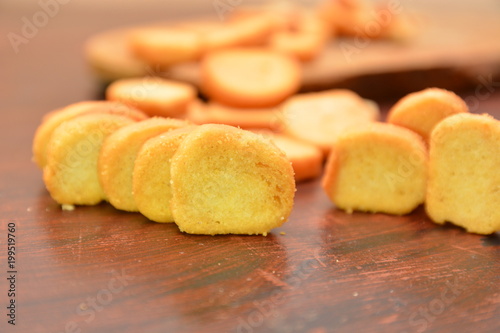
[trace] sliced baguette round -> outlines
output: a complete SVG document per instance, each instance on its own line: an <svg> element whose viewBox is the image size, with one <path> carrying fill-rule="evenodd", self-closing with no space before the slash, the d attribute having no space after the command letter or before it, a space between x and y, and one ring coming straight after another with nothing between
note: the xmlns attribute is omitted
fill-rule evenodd
<svg viewBox="0 0 500 333"><path fill-rule="evenodd" d="M286 222L292 210L295 186L292 166L284 154L278 148L258 134L225 125L209 124L197 126L182 142L171 161L171 177L172 193L171 208L174 219L181 231L194 234L260 234L265 235L272 229Z"/></svg>
<svg viewBox="0 0 500 333"><path fill-rule="evenodd" d="M259 108L274 107L299 90L301 79L301 70L298 62L291 57L281 53L262 48L236 48L211 52L203 58L201 64L201 79L202 91L213 100L228 106L247 108Z"/></svg>
<svg viewBox="0 0 500 333"><path fill-rule="evenodd" d="M364 124L378 120L380 116L378 107L374 102L363 99L358 95L352 91L348 90L339 89L337 90L329 90L321 92L300 94L290 98L283 104L282 131L287 134L300 140L313 144L322 150L326 156L339 136L345 131L351 128Z"/></svg>
<svg viewBox="0 0 500 333"><path fill-rule="evenodd" d="M176 81L168 80L157 77L144 77L142 78L137 78L117 80L108 86L106 90L106 98L111 101L118 101L137 108L150 116L175 117L182 117L185 113L189 105L195 98L197 93L195 87L190 84Z"/></svg>
<svg viewBox="0 0 500 333"><path fill-rule="evenodd" d="M438 124L432 132L430 142L429 179L426 200L426 212L435 223L442 224L449 222L464 228L469 232L480 234L490 234L500 230L500 174L499 170L500 162L500 122L487 115L478 115L464 113L448 117Z"/></svg>
<svg viewBox="0 0 500 333"><path fill-rule="evenodd" d="M133 175L133 194L135 202L139 212L152 221L163 223L174 221L170 208L170 201L172 197L170 170L171 160L181 142L196 127L192 126L188 126L167 132L146 141L140 150L135 161Z"/></svg>
<svg viewBox="0 0 500 333"><path fill-rule="evenodd" d="M428 142L433 128L441 121L445 118L455 114L469 112L468 107L464 100L454 93L450 91L438 88L429 88L424 90L412 93L407 95L397 102L389 111L387 121L394 124L405 127L417 133L423 137L426 142Z"/></svg>
<svg viewBox="0 0 500 333"><path fill-rule="evenodd" d="M71 119L63 123L54 130L47 147L47 157L46 164L43 169L43 178L47 189L54 200L60 204L67 205L94 205L106 199L105 193L99 181L97 165L100 151L104 140L112 133L120 128L135 122L131 118L119 115L100 113L93 113Z"/></svg>
<svg viewBox="0 0 500 333"><path fill-rule="evenodd" d="M424 202L426 188L428 159L426 146L420 136L410 130L387 123L372 123L350 130L339 137L332 149L328 160L322 182L322 186L329 198L337 207L350 213L354 211L379 212L397 215L401 215L409 213Z"/></svg>
<svg viewBox="0 0 500 333"><path fill-rule="evenodd" d="M262 108L252 109L231 107L214 102L205 103L201 101L195 101L189 105L188 109L187 118L195 124L207 124L211 123L218 124L224 124L242 128L245 129L276 129L282 117L280 107Z"/></svg>
<svg viewBox="0 0 500 333"><path fill-rule="evenodd" d="M149 139L167 131L187 126L189 123L185 121L177 119L155 117L144 121L131 124L118 130L105 139L100 153L98 166L99 174L99 179L106 195L107 199L115 208L126 211L133 212L138 211L133 194L133 173L135 160L142 145Z"/></svg>

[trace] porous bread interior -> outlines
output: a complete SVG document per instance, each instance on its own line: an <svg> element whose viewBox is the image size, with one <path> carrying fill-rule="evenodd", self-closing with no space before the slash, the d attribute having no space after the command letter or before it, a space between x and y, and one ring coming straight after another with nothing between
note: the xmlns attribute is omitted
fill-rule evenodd
<svg viewBox="0 0 500 333"><path fill-rule="evenodd" d="M100 154L98 167L99 171L99 178L108 200L115 208L126 211L134 212L138 211L133 195L133 191L132 176L136 157L142 145L146 140L163 132L188 125L184 120L165 118L151 118L147 120L129 125L118 130L112 134L105 140Z"/></svg>
<svg viewBox="0 0 500 333"><path fill-rule="evenodd" d="M44 182L53 199L60 204L81 205L94 205L105 199L106 197L98 179L97 164L99 153L103 142L108 135L123 126L133 123L129 117L106 114L92 114L83 116L66 121L55 129L47 148L47 163L44 169Z"/></svg>
<svg viewBox="0 0 500 333"><path fill-rule="evenodd" d="M287 220L292 208L295 189L293 170L289 162L281 151L259 135L224 125L209 125L200 126L185 138L172 159L171 169L172 189L173 196L171 206L174 219L181 231L196 234L267 234L271 229L279 226Z"/></svg>
<svg viewBox="0 0 500 333"><path fill-rule="evenodd" d="M482 115L462 114L445 119L437 126L431 135L430 154L429 179L426 202L427 213L434 222L441 224L448 221L464 228L469 232L481 234L489 234L500 230L500 122L490 117Z"/></svg>
<svg viewBox="0 0 500 333"><path fill-rule="evenodd" d="M176 129L152 138L145 142L137 156L134 167L133 176L133 193L135 202L139 212L152 221L163 223L174 221L170 208L170 202L172 195L170 180L170 169L171 159L182 141L194 128L193 126Z"/></svg>
<svg viewBox="0 0 500 333"><path fill-rule="evenodd" d="M468 112L468 108L465 102L453 92L437 88L429 88L421 91L409 94L396 103L390 111L388 115L388 122L410 129L422 136L427 143L433 128L441 121L445 118L454 114Z"/></svg>
<svg viewBox="0 0 500 333"><path fill-rule="evenodd" d="M427 176L427 154L425 145L419 136L405 129L388 124L374 123L345 134L340 137L330 154L323 180L323 187L332 201L337 207L350 212L354 211L381 212L398 215L410 213L420 204L424 202Z"/></svg>

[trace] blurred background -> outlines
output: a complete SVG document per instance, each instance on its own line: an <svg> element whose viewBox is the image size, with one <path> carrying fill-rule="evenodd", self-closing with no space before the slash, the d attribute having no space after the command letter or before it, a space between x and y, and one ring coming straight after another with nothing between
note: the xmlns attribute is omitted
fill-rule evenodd
<svg viewBox="0 0 500 333"><path fill-rule="evenodd" d="M234 8L262 3L290 3L290 1L226 0L188 0L178 1L156 0L137 1L99 0L2 0L0 4L0 31L3 36L0 40L0 98L3 104L21 108L35 105L43 113L57 107L81 100L95 98L101 88L90 70L83 53L83 45L86 39L100 32L117 27L139 25L154 22L203 17L218 19L217 7L223 5ZM500 2L495 0L471 1L392 0L404 13L414 17L417 29L414 37L407 42L391 45L391 52L386 51L387 43L370 43L367 47L363 46L358 58L349 62L340 54L337 40L329 49L331 53L317 64L309 65L308 73L312 75L313 84L308 86L308 90L343 87L350 88L369 98L392 101L413 90L435 85L458 91L472 92L485 81L498 82L500 57ZM12 33L21 36L27 20L31 22L40 11L48 11L51 17L28 38L18 45L18 53L12 45ZM292 2L304 6L314 7L328 0L298 0ZM352 39L347 41L352 44L356 42Z"/></svg>

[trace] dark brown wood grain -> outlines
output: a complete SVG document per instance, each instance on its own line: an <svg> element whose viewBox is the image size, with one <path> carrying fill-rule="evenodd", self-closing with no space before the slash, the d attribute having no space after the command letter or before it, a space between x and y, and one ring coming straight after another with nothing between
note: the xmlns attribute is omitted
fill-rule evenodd
<svg viewBox="0 0 500 333"><path fill-rule="evenodd" d="M87 71L81 53L81 45L86 36L117 23L135 23L160 14L153 9L140 11L141 15L123 10L118 17L102 11L77 11L69 5L16 54L4 39L0 44L0 95L2 120L0 126L0 332L303 332L495 332L500 330L500 237L498 233L490 236L468 234L458 227L434 225L426 216L422 207L410 215L397 217L381 214L347 214L334 208L315 180L299 184L293 212L290 221L267 236L194 236L180 233L174 224L156 224L139 215L117 211L107 204L64 211L51 199L43 185L41 173L31 161L31 140L42 115L50 110L76 101L95 98L99 89ZM478 81L472 90L459 93L471 103L474 112L488 112L500 120L500 83L493 81L489 88ZM16 326L8 325L7 223L16 224L16 305ZM0 12L2 34L19 29L22 17L34 14L36 6ZM384 111L400 96L381 101Z"/></svg>

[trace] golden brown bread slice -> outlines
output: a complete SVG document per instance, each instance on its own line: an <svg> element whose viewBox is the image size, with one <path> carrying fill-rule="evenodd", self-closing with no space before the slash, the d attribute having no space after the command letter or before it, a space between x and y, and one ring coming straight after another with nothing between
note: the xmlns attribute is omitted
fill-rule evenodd
<svg viewBox="0 0 500 333"><path fill-rule="evenodd" d="M319 55L324 48L329 38L329 32L325 23L316 15L304 10L300 10L290 15L289 19L288 28L276 31L271 37L269 43L269 47L278 51L292 55L301 61L310 61Z"/></svg>
<svg viewBox="0 0 500 333"><path fill-rule="evenodd" d="M48 191L54 200L63 205L93 205L107 199L98 179L97 162L103 141L112 133L122 127L135 122L129 117L114 114L98 113L93 113L80 116L66 121L57 127L54 131L47 146L47 157L46 164L43 169L43 178Z"/></svg>
<svg viewBox="0 0 500 333"><path fill-rule="evenodd" d="M424 202L426 188L428 159L426 147L421 137L408 129L385 123L372 123L350 130L339 137L330 154L322 181L323 188L332 202L339 208L351 212L355 210L370 212L380 212L398 215L407 214Z"/></svg>
<svg viewBox="0 0 500 333"><path fill-rule="evenodd" d="M270 14L264 13L235 18L231 17L225 21L207 21L209 20L188 21L177 24L175 27L195 32L200 35L202 52L204 54L221 49L240 47L260 46L266 43L273 28L274 21Z"/></svg>
<svg viewBox="0 0 500 333"><path fill-rule="evenodd" d="M361 0L324 0L317 8L318 15L323 19L333 33L343 36L354 37L366 39L378 39L387 38L400 41L404 41L414 36L417 31L417 26L414 17L407 11L402 10L401 3L386 1L382 2Z"/></svg>
<svg viewBox="0 0 500 333"><path fill-rule="evenodd" d="M313 145L282 134L266 131L255 131L267 138L281 150L282 150L290 161L294 170L296 183L302 181L315 178L321 175L323 162L323 154L320 149Z"/></svg>
<svg viewBox="0 0 500 333"><path fill-rule="evenodd" d="M280 107L251 109L245 108L236 108L227 106L214 102L205 103L199 100L190 104L188 108L187 118L195 124L209 124L207 123L224 124L247 129L256 129L260 128L271 129L276 129L282 117Z"/></svg>
<svg viewBox="0 0 500 333"><path fill-rule="evenodd" d="M265 16L272 20L273 27L272 31L267 31L267 46L272 49L288 54L302 61L307 61L311 60L319 54L325 45L330 34L329 27L316 13L305 7L292 4L289 2L280 2L267 5L251 6L241 6L233 11L230 16L232 20L253 18Z"/></svg>
<svg viewBox="0 0 500 333"><path fill-rule="evenodd" d="M277 32L271 36L270 48L274 50L288 54L295 57L299 60L305 62L313 60L319 55L326 45L326 38L315 34L290 32Z"/></svg>
<svg viewBox="0 0 500 333"><path fill-rule="evenodd" d="M292 166L284 154L270 142L257 134L225 125L208 124L199 126L182 141L171 162L171 179L172 193L171 208L174 219L181 231L194 234L267 234L270 230L283 224L287 219L292 210L295 185Z"/></svg>
<svg viewBox="0 0 500 333"><path fill-rule="evenodd" d="M147 118L147 115L132 107L117 102L95 101L84 101L82 102L75 103L61 109L59 109L48 114L44 117L42 122L37 129L33 141L33 159L38 166L42 169L46 164L46 152L48 143L54 131L58 126L66 121L85 114L94 113L106 113L126 116L136 120L143 120Z"/></svg>
<svg viewBox="0 0 500 333"><path fill-rule="evenodd" d="M299 90L301 79L301 67L293 57L263 48L235 48L233 49L221 50L210 53L203 58L201 64L201 79L202 91L213 100L225 105L244 108L262 108L275 106Z"/></svg>
<svg viewBox="0 0 500 333"><path fill-rule="evenodd" d="M130 29L129 36L129 45L134 55L154 68L162 68L181 63L198 60L202 56L215 50L239 47L259 46L266 43L273 28L273 18L264 12L260 14L225 21L205 20L196 20L180 22L175 24L158 24Z"/></svg>
<svg viewBox="0 0 500 333"><path fill-rule="evenodd" d="M118 101L137 108L144 112L150 116L175 117L182 117L186 111L188 106L195 98L197 93L195 87L187 83L163 79L158 77L144 77L142 78L135 78L118 80L109 85L106 91L106 98L111 101Z"/></svg>
<svg viewBox="0 0 500 333"><path fill-rule="evenodd" d="M447 118L438 124L431 135L430 145L429 178L426 201L426 210L430 218L438 224L443 224L447 221L464 228L469 232L481 234L490 234L500 230L500 122L487 115L477 115L462 113Z"/></svg>
<svg viewBox="0 0 500 333"><path fill-rule="evenodd" d="M217 42L223 41L228 39L234 41L228 46L233 48L242 46L247 47L262 46L268 41L270 33L271 33L274 27L274 18L268 13L259 13L261 14L251 15L247 17L235 18L234 17L229 20L225 29L226 36L214 36L208 39L211 43L212 47L211 50L215 50L214 44L217 45Z"/></svg>
<svg viewBox="0 0 500 333"><path fill-rule="evenodd" d="M170 170L171 159L182 141L195 127L193 126L188 126L167 132L146 141L140 150L135 161L133 175L133 194L135 202L139 212L149 219L153 221L162 223L174 221L170 208L170 201L172 197Z"/></svg>
<svg viewBox="0 0 500 333"><path fill-rule="evenodd" d="M155 25L157 26L140 27L131 30L129 34L129 46L135 56L143 61L153 68L164 68L179 63L196 60L201 56L202 50L202 40L201 35L195 32L166 25Z"/></svg>
<svg viewBox="0 0 500 333"><path fill-rule="evenodd" d="M363 99L358 95L352 91L339 89L340 90L329 90L313 93L299 94L288 99L283 105L282 129L284 133L298 139L312 144L318 147L327 155L339 135L349 128L370 122L376 121L379 117L379 112L378 107L375 103Z"/></svg>
<svg viewBox="0 0 500 333"><path fill-rule="evenodd" d="M411 129L422 136L427 143L434 127L446 117L459 113L468 113L468 107L464 101L454 93L450 91L438 88L430 88L415 92L407 95L400 100L390 109L387 120L388 122Z"/></svg>
<svg viewBox="0 0 500 333"><path fill-rule="evenodd" d="M141 147L148 139L170 130L180 128L188 125L189 123L185 121L177 119L155 117L144 121L128 125L118 130L105 139L100 153L98 165L99 179L106 195L108 201L117 209L133 212L138 211L133 195L133 186L132 182L134 165L136 157Z"/></svg>

